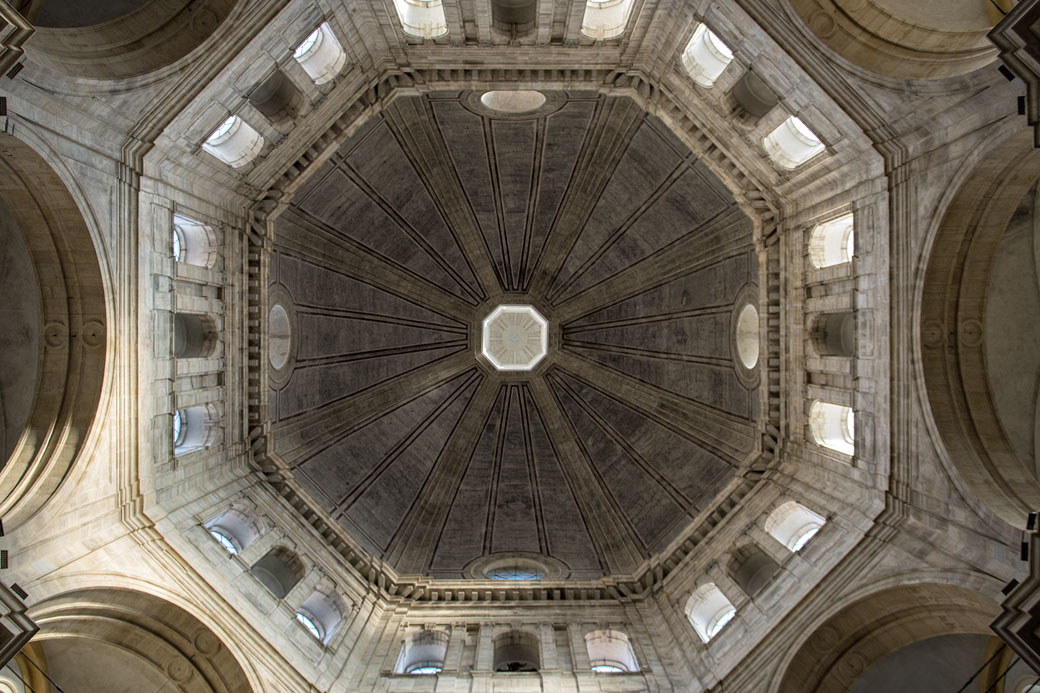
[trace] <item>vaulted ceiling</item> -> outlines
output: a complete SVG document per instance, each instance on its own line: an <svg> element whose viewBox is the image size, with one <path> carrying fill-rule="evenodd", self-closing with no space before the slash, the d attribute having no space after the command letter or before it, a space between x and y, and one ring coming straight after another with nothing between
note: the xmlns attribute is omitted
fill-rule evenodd
<svg viewBox="0 0 1040 693"><path fill-rule="evenodd" d="M473 576L471 565L493 556L541 555L576 579L632 571L695 522L752 451L759 394L737 375L732 340L736 310L755 295L758 272L750 222L723 184L658 121L629 100L590 92L550 92L544 106L521 115L489 111L473 93L437 92L420 97L402 97L365 124L299 189L288 208L277 218L270 295L293 313L293 355L289 367L272 377L273 448L305 491L367 549L402 573L449 577ZM532 304L550 321L549 355L530 372L499 372L480 356L480 322L502 303Z"/></svg>

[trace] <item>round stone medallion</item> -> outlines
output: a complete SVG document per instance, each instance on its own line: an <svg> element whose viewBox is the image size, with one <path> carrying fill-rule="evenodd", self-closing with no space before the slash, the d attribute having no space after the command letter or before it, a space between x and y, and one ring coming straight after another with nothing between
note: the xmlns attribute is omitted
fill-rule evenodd
<svg viewBox="0 0 1040 693"><path fill-rule="evenodd" d="M485 318L482 325L482 353L496 369L504 371L521 371L530 370L547 354L548 340L548 321L531 305L500 305Z"/></svg>

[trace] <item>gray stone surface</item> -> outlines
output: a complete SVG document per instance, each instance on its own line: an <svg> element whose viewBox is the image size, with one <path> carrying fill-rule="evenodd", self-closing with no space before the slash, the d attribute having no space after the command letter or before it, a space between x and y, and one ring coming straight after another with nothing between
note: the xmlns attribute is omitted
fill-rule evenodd
<svg viewBox="0 0 1040 693"><path fill-rule="evenodd" d="M4 326L0 333L0 462L6 462L23 432L33 404L36 386L42 328L40 314L39 287L25 241L8 209L0 201L0 294L3 298L0 308L0 322Z"/></svg>

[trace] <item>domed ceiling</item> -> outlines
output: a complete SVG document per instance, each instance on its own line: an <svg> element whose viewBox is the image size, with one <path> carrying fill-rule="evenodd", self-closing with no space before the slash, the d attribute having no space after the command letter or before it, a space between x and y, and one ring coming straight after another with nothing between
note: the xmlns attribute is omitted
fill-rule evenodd
<svg viewBox="0 0 1040 693"><path fill-rule="evenodd" d="M551 93L537 110L518 114L489 111L472 92L400 98L368 121L299 190L276 222L269 302L283 305L291 316L291 355L285 367L271 374L272 447L302 489L367 549L402 573L451 578L478 576L481 563L511 556L541 556L551 575L586 578L632 571L694 523L754 450L758 399L754 375L735 362L735 315L757 296L752 224L723 184L658 121L629 99L589 93ZM546 355L529 370L499 371L481 354L482 322L500 305L530 305L548 322Z"/></svg>

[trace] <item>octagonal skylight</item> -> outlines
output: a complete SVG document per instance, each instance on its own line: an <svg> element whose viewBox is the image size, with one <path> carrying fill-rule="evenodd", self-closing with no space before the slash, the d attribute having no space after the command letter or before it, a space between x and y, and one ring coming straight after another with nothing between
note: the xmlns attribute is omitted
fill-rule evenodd
<svg viewBox="0 0 1040 693"><path fill-rule="evenodd" d="M496 369L506 371L523 371L532 369L547 353L548 331L548 322L536 309L529 305L500 305L484 319L482 327L482 353Z"/></svg>

